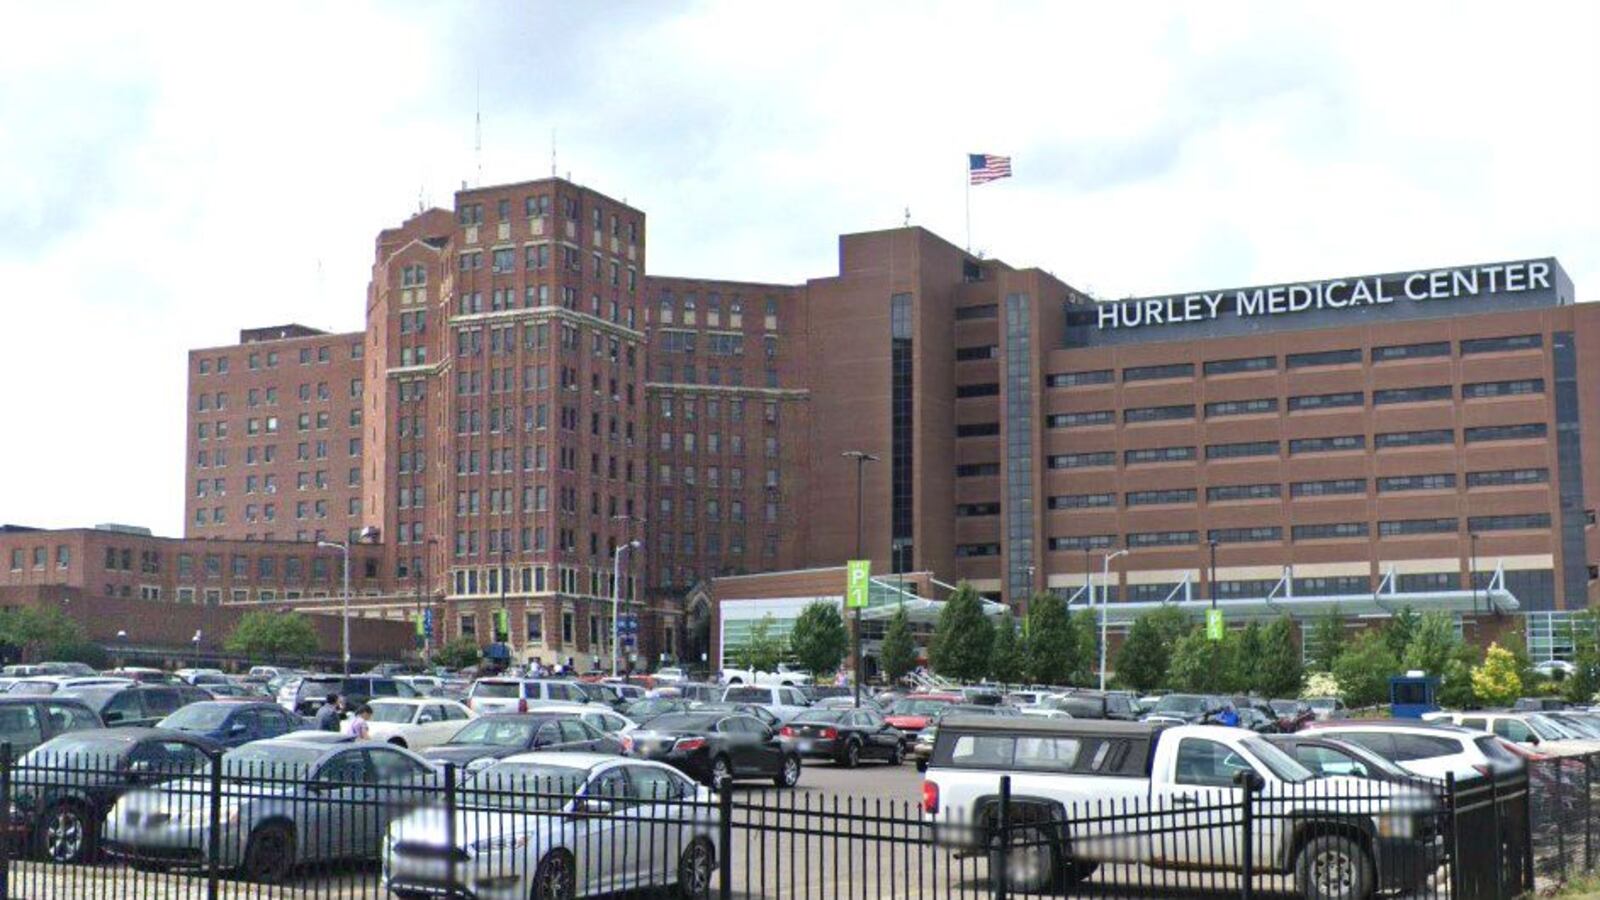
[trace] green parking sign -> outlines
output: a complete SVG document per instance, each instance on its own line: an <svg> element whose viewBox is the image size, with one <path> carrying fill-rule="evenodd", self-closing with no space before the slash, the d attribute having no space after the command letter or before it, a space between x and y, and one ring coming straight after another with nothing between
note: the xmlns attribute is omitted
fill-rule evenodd
<svg viewBox="0 0 1600 900"><path fill-rule="evenodd" d="M870 560L849 560L847 564L847 579L846 602L847 608L865 608L868 604L870 577Z"/></svg>
<svg viewBox="0 0 1600 900"><path fill-rule="evenodd" d="M1220 609L1208 609L1206 616L1207 639L1214 641L1223 640L1225 629L1223 614Z"/></svg>

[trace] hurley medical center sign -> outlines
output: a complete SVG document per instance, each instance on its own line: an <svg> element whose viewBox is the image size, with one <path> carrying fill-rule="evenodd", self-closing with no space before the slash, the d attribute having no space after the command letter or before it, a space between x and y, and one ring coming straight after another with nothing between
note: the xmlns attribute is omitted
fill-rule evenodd
<svg viewBox="0 0 1600 900"><path fill-rule="evenodd" d="M1468 297L1552 289L1552 269L1549 261L1531 261L1417 271L1149 298L1102 302L1096 305L1098 330L1125 329L1213 320L1226 316L1247 317L1274 316L1314 311L1370 307L1403 302L1430 302Z"/></svg>

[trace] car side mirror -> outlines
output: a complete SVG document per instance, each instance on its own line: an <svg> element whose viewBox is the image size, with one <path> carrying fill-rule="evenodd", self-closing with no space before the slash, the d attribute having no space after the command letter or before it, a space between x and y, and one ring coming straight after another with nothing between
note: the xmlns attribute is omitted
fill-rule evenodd
<svg viewBox="0 0 1600 900"><path fill-rule="evenodd" d="M233 723L228 729L228 734L233 735L240 735L246 733L248 729L244 723Z"/></svg>
<svg viewBox="0 0 1600 900"><path fill-rule="evenodd" d="M431 724L436 722L436 718L430 714L424 714L418 718L418 724Z"/></svg>
<svg viewBox="0 0 1600 900"><path fill-rule="evenodd" d="M587 815L598 816L609 816L615 811L615 805L611 800L596 798L585 798L581 803L581 811Z"/></svg>
<svg viewBox="0 0 1600 900"><path fill-rule="evenodd" d="M915 762L916 770L920 773L926 773L929 767L927 759L919 758Z"/></svg>
<svg viewBox="0 0 1600 900"><path fill-rule="evenodd" d="M1260 774L1252 770L1247 769L1236 772L1234 776L1234 780L1235 784L1241 787L1247 787L1252 790L1259 790L1263 788L1265 784L1264 780Z"/></svg>

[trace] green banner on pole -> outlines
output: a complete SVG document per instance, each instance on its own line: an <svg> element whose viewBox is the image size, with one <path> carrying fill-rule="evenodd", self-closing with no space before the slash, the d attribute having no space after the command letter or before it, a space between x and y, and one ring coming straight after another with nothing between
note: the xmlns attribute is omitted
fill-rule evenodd
<svg viewBox="0 0 1600 900"><path fill-rule="evenodd" d="M1221 609L1208 609L1206 616L1206 627L1208 640L1219 641L1224 638L1225 627L1223 615Z"/></svg>
<svg viewBox="0 0 1600 900"><path fill-rule="evenodd" d="M868 606L870 579L870 560L849 560L847 564L847 577L846 604L847 608L860 609Z"/></svg>

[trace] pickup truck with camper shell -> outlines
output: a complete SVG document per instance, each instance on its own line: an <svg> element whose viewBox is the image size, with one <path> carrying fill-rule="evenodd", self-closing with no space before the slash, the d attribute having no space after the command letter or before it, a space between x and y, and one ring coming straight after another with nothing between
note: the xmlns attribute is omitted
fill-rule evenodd
<svg viewBox="0 0 1600 900"><path fill-rule="evenodd" d="M1138 866L1192 872L1239 872L1245 864L1243 794L1251 790L1249 858L1253 875L1289 878L1297 894L1310 900L1365 900L1379 890L1417 888L1435 874L1443 848L1439 823L1440 799L1431 787L1341 776L1318 776L1261 737L1243 728L1201 725L1169 725L1101 720L953 716L942 721L930 760L917 766L924 771L922 808L938 842L969 855L988 855L991 879L1003 868L1012 891L1062 893L1102 867ZM1005 829L1000 828L1002 779L1010 778Z"/></svg>

